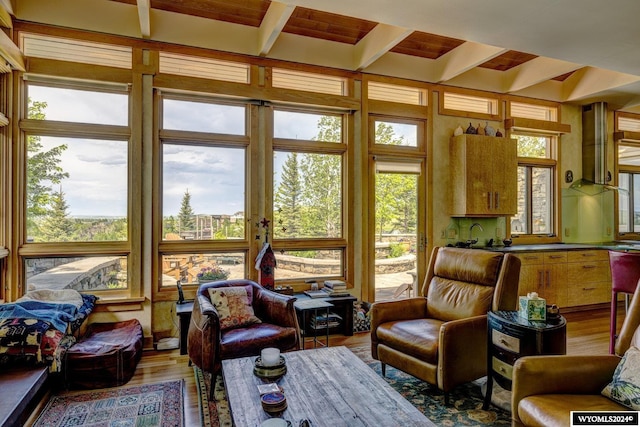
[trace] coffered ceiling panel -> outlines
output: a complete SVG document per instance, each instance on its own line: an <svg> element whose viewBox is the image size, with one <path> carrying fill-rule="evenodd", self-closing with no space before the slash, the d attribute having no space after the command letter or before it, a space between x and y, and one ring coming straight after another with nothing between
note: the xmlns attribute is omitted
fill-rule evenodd
<svg viewBox="0 0 640 427"><path fill-rule="evenodd" d="M540 98L560 102L585 103L597 100L614 103L614 108L640 113L640 26L636 23L640 12L640 0L622 0L613 7L600 0L540 0L533 2L458 0L347 0L59 0L14 0L16 19L173 43L328 67L411 79L419 81ZM113 20L114 15L122 17L119 23Z"/></svg>

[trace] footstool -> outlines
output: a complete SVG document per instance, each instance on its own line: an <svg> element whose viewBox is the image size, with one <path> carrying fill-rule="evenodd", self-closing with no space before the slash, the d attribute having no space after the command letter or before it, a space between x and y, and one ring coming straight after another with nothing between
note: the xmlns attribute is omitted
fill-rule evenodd
<svg viewBox="0 0 640 427"><path fill-rule="evenodd" d="M65 382L71 388L89 389L119 386L129 381L133 375L142 354L143 342L143 334L142 327L137 319L111 323L94 323L89 326L85 335L67 351L65 361Z"/></svg>

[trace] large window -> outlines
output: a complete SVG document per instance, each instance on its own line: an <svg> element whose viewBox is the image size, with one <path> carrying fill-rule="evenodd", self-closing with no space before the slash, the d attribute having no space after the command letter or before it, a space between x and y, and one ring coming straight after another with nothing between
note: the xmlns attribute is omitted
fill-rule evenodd
<svg viewBox="0 0 640 427"><path fill-rule="evenodd" d="M618 186L625 191L618 191L618 233L628 238L640 235L640 144L628 143L618 144Z"/></svg>
<svg viewBox="0 0 640 427"><path fill-rule="evenodd" d="M273 148L273 235L278 265L277 279L300 280L321 277L343 277L345 273L344 266L345 247L343 214L344 192L344 169L346 149L345 132L345 115L331 112L277 108L273 112Z"/></svg>
<svg viewBox="0 0 640 427"><path fill-rule="evenodd" d="M516 236L523 235L545 235L550 236L555 234L554 214L555 210L555 178L556 162L554 158L554 151L555 137L543 135L527 134L510 135L518 140L518 193L517 214L511 220L511 234Z"/></svg>
<svg viewBox="0 0 640 427"><path fill-rule="evenodd" d="M159 162L162 172L159 184L161 191L161 242L159 246L160 264L160 286L174 289L178 280L185 284L195 284L218 279L246 277L247 234L246 173L248 139L247 124L248 105L241 103L232 103L210 98L164 95L160 99L161 120ZM199 241L199 251L193 251L193 241Z"/></svg>
<svg viewBox="0 0 640 427"><path fill-rule="evenodd" d="M23 222L26 233L20 250L25 284L36 289L59 289L70 288L82 291L116 290L129 288L131 277L129 257L131 252L130 201L131 148L129 122L129 91L125 85L109 85L80 82L45 80L33 78L25 82L25 118L21 122L25 177L25 184L22 189L24 208Z"/></svg>

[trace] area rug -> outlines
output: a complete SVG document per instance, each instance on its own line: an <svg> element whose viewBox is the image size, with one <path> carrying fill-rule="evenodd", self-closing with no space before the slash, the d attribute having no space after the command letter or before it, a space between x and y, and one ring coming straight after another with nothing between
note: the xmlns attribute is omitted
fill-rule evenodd
<svg viewBox="0 0 640 427"><path fill-rule="evenodd" d="M390 385L434 423L439 426L455 427L478 426L511 426L511 416L508 410L510 397L508 392L500 389L494 390L494 404L487 410L482 409L485 379L462 385L450 392L450 406L444 406L444 394L435 387L392 367L387 366L385 379ZM215 402L209 402L207 398L210 385L210 376L201 372L198 368L194 367L199 394L200 408L203 426L220 427L233 426L221 376L218 376L215 387ZM370 346L349 349L381 376L380 363L372 358Z"/></svg>
<svg viewBox="0 0 640 427"><path fill-rule="evenodd" d="M182 427L184 423L183 400L183 380L179 380L145 385L76 392L67 392L52 396L34 425L36 427L56 427L79 426L104 427L123 427L127 426L146 427Z"/></svg>

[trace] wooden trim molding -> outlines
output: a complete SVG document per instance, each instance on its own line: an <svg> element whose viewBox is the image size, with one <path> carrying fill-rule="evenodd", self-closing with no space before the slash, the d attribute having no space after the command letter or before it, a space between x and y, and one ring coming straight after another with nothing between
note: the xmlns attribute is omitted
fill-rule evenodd
<svg viewBox="0 0 640 427"><path fill-rule="evenodd" d="M556 133L558 134L571 133L571 125L548 121L515 117L505 119L504 126L506 130L522 130L531 131Z"/></svg>

